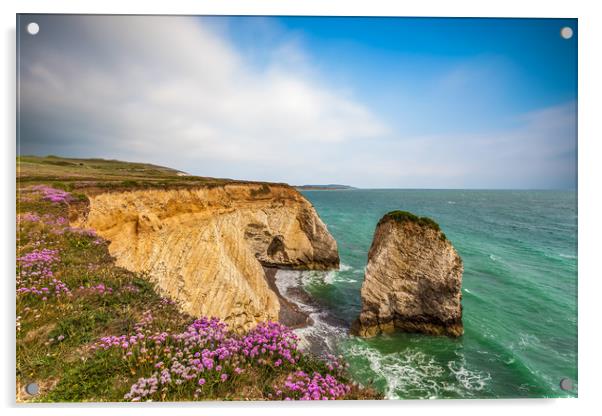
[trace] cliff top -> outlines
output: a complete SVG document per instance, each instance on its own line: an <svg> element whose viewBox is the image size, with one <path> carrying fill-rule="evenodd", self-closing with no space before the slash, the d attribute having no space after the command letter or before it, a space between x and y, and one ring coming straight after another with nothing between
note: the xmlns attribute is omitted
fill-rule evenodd
<svg viewBox="0 0 602 416"><path fill-rule="evenodd" d="M129 162L96 158L77 159L54 156L18 156L17 161L17 181L23 184L32 183L46 183L69 191L77 189L97 189L102 191L117 190L146 189L167 189L202 186L207 187L231 184L258 184L285 185L275 183L195 176L175 169L146 163Z"/></svg>
<svg viewBox="0 0 602 416"><path fill-rule="evenodd" d="M428 217L420 217L408 211L396 210L397 211L392 211L384 215L379 222L379 226L383 222L391 220L395 221L399 223L408 222L412 222L417 224L421 226L430 228L441 233L442 240L446 240L447 238L445 234L441 230L439 224L432 219Z"/></svg>

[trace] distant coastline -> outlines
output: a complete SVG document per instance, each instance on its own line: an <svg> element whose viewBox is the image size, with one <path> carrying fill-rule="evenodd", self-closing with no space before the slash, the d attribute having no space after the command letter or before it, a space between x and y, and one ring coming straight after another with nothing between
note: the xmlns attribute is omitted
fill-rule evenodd
<svg viewBox="0 0 602 416"><path fill-rule="evenodd" d="M315 184L306 184L308 185L303 185L295 186L296 189L301 190L348 190L359 189L354 187L346 185L334 184L327 184L323 185Z"/></svg>

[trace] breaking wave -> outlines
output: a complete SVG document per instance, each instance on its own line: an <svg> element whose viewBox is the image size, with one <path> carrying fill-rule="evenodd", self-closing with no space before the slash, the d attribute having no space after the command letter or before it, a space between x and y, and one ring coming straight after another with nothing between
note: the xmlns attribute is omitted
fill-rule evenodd
<svg viewBox="0 0 602 416"><path fill-rule="evenodd" d="M314 273L308 272L289 270L278 270L276 274L276 285L281 295L298 306L304 312L308 314L312 322L310 325L294 330L300 338L300 347L318 354L327 352L334 355L337 351L337 339L346 336L347 329L330 315L328 311L308 301L305 296L301 296L292 289L302 288L310 280L314 278ZM327 272L327 276L336 272Z"/></svg>
<svg viewBox="0 0 602 416"><path fill-rule="evenodd" d="M472 396L485 388L487 384L491 379L490 375L468 369L462 359L444 364L437 362L435 358L411 347L395 353L384 354L360 340L356 341L346 349L346 354L360 360L367 360L370 370L381 380L374 380L386 383L385 396L389 399L403 399L409 397L419 397L425 399L431 399L449 396L454 393L462 397Z"/></svg>

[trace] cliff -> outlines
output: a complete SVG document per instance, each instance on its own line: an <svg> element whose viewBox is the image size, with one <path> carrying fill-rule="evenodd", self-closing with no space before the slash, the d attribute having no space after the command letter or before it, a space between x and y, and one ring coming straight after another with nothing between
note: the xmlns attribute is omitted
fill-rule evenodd
<svg viewBox="0 0 602 416"><path fill-rule="evenodd" d="M463 334L461 295L463 264L459 255L435 222L425 217L418 217L408 212L396 211L384 216L377 225L369 254L364 283L361 290L362 308L359 318L353 323L352 332L363 337L371 337L381 333L387 333L396 330L440 335L459 336Z"/></svg>
<svg viewBox="0 0 602 416"><path fill-rule="evenodd" d="M261 321L278 319L280 306L277 296L270 288L265 278L263 266L305 269L323 269L338 268L339 260L336 243L310 203L298 192L288 185L270 184L232 184L189 188L132 190L113 192L104 191L88 194L89 204L87 209L72 220L72 225L92 229L110 242L109 251L116 259L117 265L132 271L145 273L163 294L179 302L184 311L194 316L214 316L222 319L234 328L246 329Z"/></svg>

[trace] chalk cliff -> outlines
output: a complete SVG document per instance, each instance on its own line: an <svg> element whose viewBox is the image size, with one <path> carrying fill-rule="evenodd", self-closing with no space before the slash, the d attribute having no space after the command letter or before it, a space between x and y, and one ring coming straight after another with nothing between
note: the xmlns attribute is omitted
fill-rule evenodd
<svg viewBox="0 0 602 416"><path fill-rule="evenodd" d="M461 288L463 265L461 258L434 221L402 211L394 211L384 216L377 225L369 253L364 282L361 289L362 309L359 317L353 324L352 333L365 337L369 337L398 330L409 332L419 332L440 335L458 336L463 334L461 296Z"/></svg>
<svg viewBox="0 0 602 416"><path fill-rule="evenodd" d="M75 225L93 229L101 236L110 241L109 248L118 265L135 272L144 272L158 287L161 292L180 303L185 311L195 316L217 316L235 328L246 329L261 321L278 319L279 303L277 296L269 287L264 276L263 266L270 266L303 269L329 269L339 267L339 258L336 243L310 203L295 189L286 185L271 184L232 183L218 186L157 190L140 190L104 192L89 195L89 208L71 222Z"/></svg>

